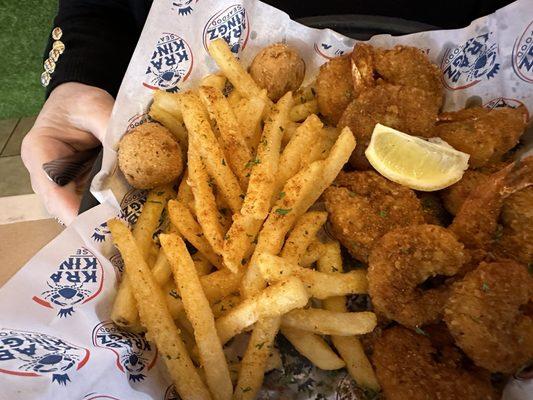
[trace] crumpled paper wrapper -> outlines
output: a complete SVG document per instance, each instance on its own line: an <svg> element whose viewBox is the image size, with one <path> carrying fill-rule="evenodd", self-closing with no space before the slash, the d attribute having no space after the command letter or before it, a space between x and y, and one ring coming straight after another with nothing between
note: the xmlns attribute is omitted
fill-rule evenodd
<svg viewBox="0 0 533 400"><path fill-rule="evenodd" d="M155 348L141 335L122 332L110 322L110 310L123 267L121 259L112 243L105 221L117 215L133 225L141 211L147 193L129 188L116 166L116 145L124 132L144 122L154 89L181 91L194 86L203 76L217 69L206 50L206 42L222 36L246 66L260 49L274 42L285 42L299 50L307 65L304 85L313 80L320 65L331 58L351 51L355 41L330 30L311 29L292 21L287 14L258 1L200 0L155 0L153 6L123 81L114 109L104 146L103 168L92 183L92 192L103 204L79 216L73 224L42 250L15 276L0 291L0 399L167 399L178 398ZM426 32L398 37L379 35L369 41L374 45L388 48L401 44L419 47L442 69L442 78L446 88L445 111L463 108L467 104L476 103L491 108L524 104L533 112L533 28L531 0L520 0L488 16L477 20L464 29ZM276 342L282 353L283 369L267 374L261 399L372 399L374 394L362 392L345 371L320 371L296 353L282 337ZM533 398L533 382L523 375L509 382L504 392L505 400L524 400Z"/></svg>

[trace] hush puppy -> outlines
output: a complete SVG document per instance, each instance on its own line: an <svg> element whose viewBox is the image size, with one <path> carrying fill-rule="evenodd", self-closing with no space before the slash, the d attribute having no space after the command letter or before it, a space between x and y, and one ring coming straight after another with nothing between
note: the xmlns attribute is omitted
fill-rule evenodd
<svg viewBox="0 0 533 400"><path fill-rule="evenodd" d="M119 143L118 156L119 167L129 184L138 189L150 189L160 185L167 184L177 179L183 170L183 162L180 147L173 135L164 127L156 123L146 123L124 135Z"/></svg>

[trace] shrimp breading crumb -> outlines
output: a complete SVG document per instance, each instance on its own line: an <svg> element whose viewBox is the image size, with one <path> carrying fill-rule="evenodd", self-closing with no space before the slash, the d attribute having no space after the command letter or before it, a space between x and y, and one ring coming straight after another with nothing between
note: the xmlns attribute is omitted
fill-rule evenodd
<svg viewBox="0 0 533 400"><path fill-rule="evenodd" d="M324 195L326 208L329 214L329 227L331 232L351 254L356 259L366 263L374 242L390 230L408 225L424 223L424 214L420 202L412 190L390 181L374 172L366 171L364 172L341 172L333 185L326 190Z"/></svg>
<svg viewBox="0 0 533 400"><path fill-rule="evenodd" d="M445 321L458 346L479 366L494 372L512 373L533 357L533 316L527 315L521 310L533 301L533 279L524 266L509 259L490 263L482 262L477 269L467 274L463 280L456 283L445 308Z"/></svg>
<svg viewBox="0 0 533 400"><path fill-rule="evenodd" d="M447 357L449 351L443 351L434 347L428 337L414 332L402 327L397 326L385 331L382 336L375 341L373 349L372 361L376 369L376 373L384 394L387 400L495 400L499 397L487 378L465 369L456 361L456 357Z"/></svg>

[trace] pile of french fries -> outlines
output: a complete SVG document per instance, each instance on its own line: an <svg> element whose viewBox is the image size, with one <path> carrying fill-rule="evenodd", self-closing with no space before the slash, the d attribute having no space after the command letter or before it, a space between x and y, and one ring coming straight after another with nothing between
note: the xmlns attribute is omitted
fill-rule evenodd
<svg viewBox="0 0 533 400"><path fill-rule="evenodd" d="M340 131L325 126L317 116L316 100L310 87L287 93L274 105L232 54L223 40L215 40L208 47L221 72L205 77L197 89L179 94L156 92L149 114L175 135L187 158L188 166L175 192L171 185L151 190L138 221L131 231L122 221L114 219L108 222L114 242L124 258L125 270L112 311L112 318L117 325L132 331L146 331L147 339L156 344L182 399L254 399L261 388L265 371L281 366L273 341L280 331L299 352L319 368L327 370L346 368L359 385L379 390L376 378L357 336L374 330L376 318L372 312L347 312L345 295L367 292L366 272L362 271L343 272L339 243L320 239L318 235L327 218L327 212L310 210L347 161L357 143L348 127ZM223 348L236 335L249 335L249 341L240 365L228 365ZM153 238L165 208L170 222L164 232ZM225 96L228 80L234 89Z"/></svg>

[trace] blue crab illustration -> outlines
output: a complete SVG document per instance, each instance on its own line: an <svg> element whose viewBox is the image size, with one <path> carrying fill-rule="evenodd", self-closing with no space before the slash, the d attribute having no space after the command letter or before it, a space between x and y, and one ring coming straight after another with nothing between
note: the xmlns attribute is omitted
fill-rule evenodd
<svg viewBox="0 0 533 400"><path fill-rule="evenodd" d="M62 285L57 283L53 287L48 281L47 284L50 289L42 293L45 299L60 307L58 314L59 317L66 317L72 315L74 311L73 306L83 301L92 294L92 292L83 288L83 284Z"/></svg>

